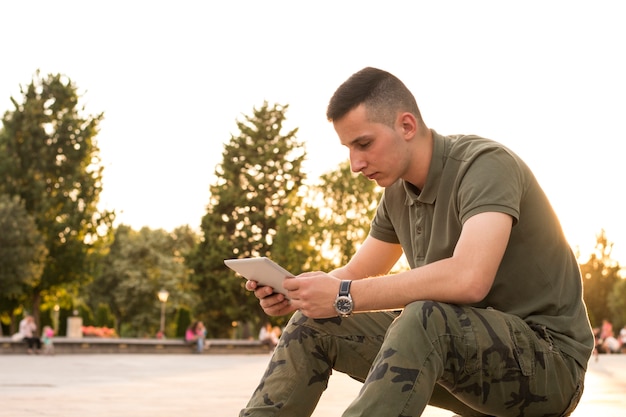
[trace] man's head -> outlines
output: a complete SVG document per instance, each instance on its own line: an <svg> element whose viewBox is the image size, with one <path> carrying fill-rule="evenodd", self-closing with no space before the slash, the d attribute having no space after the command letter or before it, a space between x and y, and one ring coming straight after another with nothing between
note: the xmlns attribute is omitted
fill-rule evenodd
<svg viewBox="0 0 626 417"><path fill-rule="evenodd" d="M401 178L420 188L424 184L430 160L432 138L430 132L423 122L413 95L399 79L387 72L373 68L366 68L353 75L337 89L330 101L327 112L327 118L332 122L342 144L349 149L352 172L359 172L385 188Z"/></svg>
<svg viewBox="0 0 626 417"><path fill-rule="evenodd" d="M350 111L362 104L365 106L370 121L393 126L398 112L409 112L413 114L420 125L424 125L414 96L402 82L395 76L385 71L371 67L367 67L354 74L337 89L330 101L327 110L327 117L329 121L334 122L341 119Z"/></svg>

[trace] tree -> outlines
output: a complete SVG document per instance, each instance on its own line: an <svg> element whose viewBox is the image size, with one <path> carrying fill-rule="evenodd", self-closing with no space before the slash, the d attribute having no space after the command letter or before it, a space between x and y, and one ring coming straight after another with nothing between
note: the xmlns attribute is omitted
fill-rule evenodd
<svg viewBox="0 0 626 417"><path fill-rule="evenodd" d="M331 265L335 267L346 264L368 234L371 220L374 216L381 194L380 188L372 181L361 175L356 175L352 173L349 161L345 161L339 165L338 169L323 174L320 179L320 183L313 189L321 197L313 199L317 202L320 220L312 235L316 251L331 260Z"/></svg>
<svg viewBox="0 0 626 417"><path fill-rule="evenodd" d="M592 253L588 261L580 266L584 284L583 289L583 294L587 307L589 316L592 326L598 327L603 319L612 320L612 314L609 304L609 296L612 292L615 284L619 282L620 278L619 272L620 268L618 263L611 259L612 244L608 240L605 232L603 229L596 237L596 244L594 253Z"/></svg>
<svg viewBox="0 0 626 417"><path fill-rule="evenodd" d="M33 218L28 214L18 196L10 197L4 193L0 198L0 311L5 311L5 318L11 322L11 330L14 330L13 312L26 301L29 289L37 285L40 281L47 254L47 250L37 229Z"/></svg>
<svg viewBox="0 0 626 417"><path fill-rule="evenodd" d="M43 79L38 71L27 88L21 88L22 101L11 98L14 109L5 113L3 120L4 127L0 133L0 193L17 196L24 202L27 213L32 216L49 254L41 279L31 289L32 310L37 319L42 296L61 287L76 289L89 278L85 266L90 251L98 240L98 234L110 227L114 213L98 212L97 205L102 186L102 169L99 159L99 151L95 138L103 115L83 116L84 108L79 108L79 97L76 87L70 79L61 75L49 75Z"/></svg>
<svg viewBox="0 0 626 417"><path fill-rule="evenodd" d="M173 312L177 308L187 308L195 303L194 299L196 292L189 282L189 272L184 263L185 256L198 241L194 233L187 225L169 233L161 229L153 230L146 227L137 232L125 225L121 225L115 229L114 240L107 255L103 259L102 273L97 276L88 288L88 298L92 311L96 311L100 304L108 305L115 319L115 327L119 335L128 336L154 336L159 328L160 316L160 303L157 297L158 291L164 288L171 294L166 305L170 324L175 324ZM165 334L175 334L174 330Z"/></svg>
<svg viewBox="0 0 626 417"><path fill-rule="evenodd" d="M622 278L614 285L613 289L608 298L608 305L612 315L614 329L621 329L626 323L626 279Z"/></svg>
<svg viewBox="0 0 626 417"><path fill-rule="evenodd" d="M296 138L297 129L282 133L287 106L275 105L271 106L266 102L260 108L253 109L253 115L237 122L238 136L231 135L230 141L224 146L222 162L215 170L216 182L211 187L210 203L201 225L203 238L195 253L189 261L202 298L202 314L210 337L227 336L233 321L259 321L262 313L256 299L244 289L244 280L236 277L224 266L223 259L230 258L260 256L272 257L278 255L273 250L275 239L282 233L289 233L283 228L293 209L294 197L305 178L300 168L305 156L303 145Z"/></svg>
<svg viewBox="0 0 626 417"><path fill-rule="evenodd" d="M315 200L306 197L300 193L293 193L285 207L285 211L278 220L276 229L280 231L273 240L272 259L290 271L297 272L328 269L329 263L315 247L315 232L320 226L319 209L311 202ZM282 325L284 320L280 319L273 319L274 325ZM302 190L308 189L305 185Z"/></svg>

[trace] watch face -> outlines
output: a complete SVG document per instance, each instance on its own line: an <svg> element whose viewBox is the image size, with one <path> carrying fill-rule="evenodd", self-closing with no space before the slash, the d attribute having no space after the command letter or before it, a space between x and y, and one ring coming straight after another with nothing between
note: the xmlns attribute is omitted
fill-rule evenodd
<svg viewBox="0 0 626 417"><path fill-rule="evenodd" d="M345 296L341 296L336 299L335 305L336 311L340 314L346 315L351 313L353 308L352 301L349 297Z"/></svg>

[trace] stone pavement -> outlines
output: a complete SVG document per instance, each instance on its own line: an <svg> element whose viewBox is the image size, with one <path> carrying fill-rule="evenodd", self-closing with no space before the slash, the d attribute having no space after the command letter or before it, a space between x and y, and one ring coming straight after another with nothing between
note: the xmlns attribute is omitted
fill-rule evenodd
<svg viewBox="0 0 626 417"><path fill-rule="evenodd" d="M109 417L113 416L136 417L235 417L257 385L270 355L195 355L91 354L86 355L29 356L25 355L0 355L0 417L21 417L44 416L67 417ZM626 355L601 355L599 361L590 361L585 394L573 417L621 417L626 415ZM313 417L338 417L358 391L361 384L342 374L334 373ZM454 413L434 408L428 408L424 417L449 417Z"/></svg>

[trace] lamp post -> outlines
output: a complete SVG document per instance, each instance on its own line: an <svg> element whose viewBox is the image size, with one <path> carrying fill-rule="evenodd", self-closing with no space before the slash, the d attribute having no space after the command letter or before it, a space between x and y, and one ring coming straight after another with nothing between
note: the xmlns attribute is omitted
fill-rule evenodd
<svg viewBox="0 0 626 417"><path fill-rule="evenodd" d="M56 303L53 308L53 318L52 316L53 327L55 334L58 334L59 326L59 318L60 306Z"/></svg>
<svg viewBox="0 0 626 417"><path fill-rule="evenodd" d="M169 296L169 292L165 289L161 289L158 293L158 299L160 300L161 304L161 314L160 331L161 337L165 337L165 306Z"/></svg>

